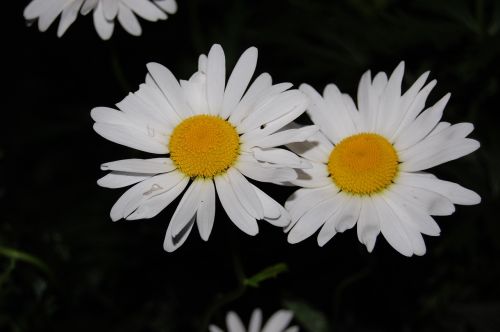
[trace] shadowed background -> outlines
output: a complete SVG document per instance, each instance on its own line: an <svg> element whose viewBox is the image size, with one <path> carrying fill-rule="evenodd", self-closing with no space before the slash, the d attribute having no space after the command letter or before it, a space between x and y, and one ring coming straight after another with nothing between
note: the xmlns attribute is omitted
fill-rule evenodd
<svg viewBox="0 0 500 332"><path fill-rule="evenodd" d="M279 308L293 308L302 331L500 331L500 225L497 221L500 185L500 133L497 122L500 65L500 2L491 0L422 1L357 0L341 1L226 1L178 0L179 12L165 21L153 23L142 20L143 34L140 38L130 36L117 25L111 41L101 41L95 32L90 16L78 18L61 39L56 37L56 23L45 34L26 26L21 13L28 1L18 1L3 13L11 20L13 60L3 64L16 70L13 90L9 89L2 122L0 200L3 208L0 224L0 331L203 331L208 320L222 326L227 310L236 310L247 322L253 307L262 307L266 318ZM247 46L259 47L258 73L268 71L277 82L309 83L321 91L326 83L335 82L341 90L355 96L359 79L365 70L391 72L401 60L406 60L404 90L427 69L438 82L430 97L428 106L448 92L453 93L442 120L454 123L473 122L476 128L471 137L480 140L482 147L471 155L435 168L431 171L443 179L454 181L479 193L484 200L477 206L458 206L453 216L436 218L442 230L440 238L425 237L428 250L426 256L407 258L393 250L380 235L371 255L357 240L355 229L338 235L323 248L318 247L314 236L299 244L290 246L281 230L261 221L257 237L246 236L230 222L219 203L213 232L208 242L202 241L195 229L182 247L172 254L161 249L168 222L179 200L151 220L110 222L109 211L124 190L99 188L95 181L105 174L98 169L103 162L149 155L107 141L93 132L90 111L95 106L112 106L145 80L147 62L154 61L164 64L180 79L187 79L196 69L198 54L207 52L213 43L221 43L226 54L228 71ZM286 271L253 287L242 283L269 266L286 263ZM281 203L296 189L269 185L259 186Z"/></svg>

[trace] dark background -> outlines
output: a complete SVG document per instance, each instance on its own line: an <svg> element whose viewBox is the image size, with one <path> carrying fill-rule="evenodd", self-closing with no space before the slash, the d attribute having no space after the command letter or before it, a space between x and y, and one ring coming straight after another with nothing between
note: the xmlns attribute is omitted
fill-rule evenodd
<svg viewBox="0 0 500 332"><path fill-rule="evenodd" d="M266 318L279 308L293 308L302 331L500 331L500 226L498 218L500 183L500 132L497 120L500 77L500 0L434 1L351 0L347 1L224 1L178 0L179 12L165 21L154 23L141 20L143 35L139 38L128 35L117 25L111 41L103 42L95 33L91 17L79 17L62 38L56 38L56 23L45 34L25 24L21 12L29 1L10 1L2 13L8 24L4 31L4 52L13 58L3 63L5 71L14 70L13 82L3 77L8 103L2 107L0 159L2 173L0 187L0 331L201 331L208 320L222 327L227 310L236 310L247 322L253 307L262 307ZM321 91L326 83L335 82L343 91L355 96L358 81L364 70L391 72L401 59L406 61L405 90L425 70L439 82L431 95L429 105L449 91L453 93L443 121L475 123L473 135L483 146L474 154L431 170L440 177L461 184L479 193L484 198L480 206L459 207L453 216L437 218L443 232L439 238L426 237L428 252L424 257L407 258L394 251L380 235L373 253L369 254L357 239L355 229L339 235L322 248L317 246L315 236L299 244L290 246L281 230L261 221L257 237L245 236L227 218L219 204L211 240L203 242L195 229L185 244L175 253L164 253L162 245L167 225L178 200L152 220L110 222L109 211L123 191L97 187L100 163L146 155L107 141L93 132L89 111L96 106L112 106L144 81L147 61L156 61L168 66L178 78L187 79L196 69L198 54L207 52L213 43L222 43L230 69L247 46L259 47L258 73L268 71L276 81L308 82ZM241 281L278 262L287 264L287 271L260 283L259 288L242 286ZM264 184L263 189L282 203L294 189Z"/></svg>

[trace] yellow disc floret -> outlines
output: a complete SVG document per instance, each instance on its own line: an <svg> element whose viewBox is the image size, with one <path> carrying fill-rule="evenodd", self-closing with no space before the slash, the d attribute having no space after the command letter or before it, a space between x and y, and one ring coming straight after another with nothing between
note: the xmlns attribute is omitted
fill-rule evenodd
<svg viewBox="0 0 500 332"><path fill-rule="evenodd" d="M233 165L239 154L239 136L235 128L228 122L217 116L211 115L195 115L184 120L178 125L174 129L169 142L170 157L181 172L190 177L200 177L211 178L224 172Z"/></svg>
<svg viewBox="0 0 500 332"><path fill-rule="evenodd" d="M380 135L372 133L362 133L347 137L334 147L330 155L328 163L328 169L335 184L342 190L349 193L357 195L370 195L381 191L388 187L393 181L398 172L398 156L396 151L391 143L387 139Z"/></svg>

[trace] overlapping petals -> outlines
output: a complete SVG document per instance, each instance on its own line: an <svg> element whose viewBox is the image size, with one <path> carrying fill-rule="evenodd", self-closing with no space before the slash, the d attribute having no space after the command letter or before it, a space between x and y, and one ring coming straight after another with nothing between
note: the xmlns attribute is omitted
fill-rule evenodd
<svg viewBox="0 0 500 332"><path fill-rule="evenodd" d="M362 77L358 88L357 107L349 95L341 93L334 84L327 85L322 96L308 85L304 84L300 88L311 100L308 110L311 120L322 129L303 143L289 144L289 148L310 162L312 168L300 170L300 175L293 183L302 187L289 198L285 206L290 213L292 221L287 228L289 242L294 243L304 240L320 229L317 240L321 247L336 234L357 225L358 239L372 252L379 232L400 253L407 256L425 254L426 248L421 234L437 236L440 230L432 216L449 215L455 211L455 204L465 205L478 204L481 198L475 193L455 183L438 179L425 170L469 154L479 148L479 142L466 137L473 131L473 125L469 123L450 124L441 120L444 108L451 94L446 95L432 106L424 110L426 99L437 81L425 83L429 74L425 73L403 94L401 88L405 63L401 63L389 78L382 71L373 78L368 70ZM399 158L398 172L392 183L382 192L369 195L357 195L344 192L335 184L327 167L330 154L337 144L345 138L360 133L376 133L392 144Z"/></svg>
<svg viewBox="0 0 500 332"><path fill-rule="evenodd" d="M78 14L86 15L93 11L93 19L96 31L101 38L105 40L109 39L113 33L115 23L116 19L124 29L129 33L135 36L141 35L142 29L137 16L149 21L167 20L168 14L174 14L177 10L177 4L175 0L34 0L24 9L24 15L25 19L31 22L37 20L39 31L46 31L59 15L61 16L58 28L57 34L60 38L77 18Z"/></svg>
<svg viewBox="0 0 500 332"><path fill-rule="evenodd" d="M249 324L248 329L246 329L239 316L234 312L229 312L226 316L226 320L227 332L298 332L299 328L296 326L288 327L293 317L293 312L286 310L280 310L273 314L262 328L262 311L259 309L255 309L252 314ZM210 325L209 330L211 332L222 332L225 331L214 325Z"/></svg>

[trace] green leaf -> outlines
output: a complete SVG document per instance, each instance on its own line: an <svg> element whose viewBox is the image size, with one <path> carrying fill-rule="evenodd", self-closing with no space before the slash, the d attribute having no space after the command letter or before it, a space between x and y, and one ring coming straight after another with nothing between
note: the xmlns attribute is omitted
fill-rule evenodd
<svg viewBox="0 0 500 332"><path fill-rule="evenodd" d="M254 275L249 278L244 279L243 284L246 286L255 287L255 288L259 287L260 283L268 279L275 278L280 274L288 270L288 266L284 263L280 263L273 265L266 268Z"/></svg>
<svg viewBox="0 0 500 332"><path fill-rule="evenodd" d="M49 275L52 274L48 266L40 259L32 255L22 251L16 249L5 247L0 247L0 255L7 257L13 260L22 261L26 263L30 264L38 268L43 271Z"/></svg>
<svg viewBox="0 0 500 332"><path fill-rule="evenodd" d="M294 312L294 317L301 325L306 331L313 332L326 332L331 331L331 327L325 315L321 312L312 307L308 304L304 302L300 301L285 301L284 304L285 307Z"/></svg>

